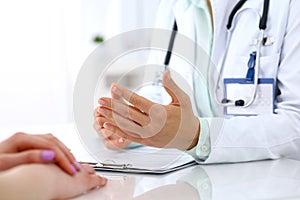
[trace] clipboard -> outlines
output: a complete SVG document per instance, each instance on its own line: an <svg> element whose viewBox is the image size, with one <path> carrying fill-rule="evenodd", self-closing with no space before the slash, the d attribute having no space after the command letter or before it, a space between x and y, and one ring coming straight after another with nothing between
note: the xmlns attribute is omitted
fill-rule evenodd
<svg viewBox="0 0 300 200"><path fill-rule="evenodd" d="M192 156L183 151L175 149L163 149L143 146L132 149L128 149L120 151L116 151L106 150L98 152L98 158L96 162L81 162L81 163L90 165L97 171L122 172L126 173L147 174L163 174L171 172L195 165L196 165L196 162Z"/></svg>
<svg viewBox="0 0 300 200"><path fill-rule="evenodd" d="M196 161L192 161L172 168L163 168L154 170L152 169L135 168L131 166L128 166L128 164L115 164L95 163L90 163L80 162L83 164L87 164L91 165L94 169L96 171L100 171L117 172L141 174L163 174L168 173L179 170L185 168L195 165L196 165Z"/></svg>

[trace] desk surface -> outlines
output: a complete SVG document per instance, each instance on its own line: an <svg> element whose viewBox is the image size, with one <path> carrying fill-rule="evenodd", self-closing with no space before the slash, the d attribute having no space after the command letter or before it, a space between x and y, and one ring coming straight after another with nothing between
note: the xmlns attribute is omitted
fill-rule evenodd
<svg viewBox="0 0 300 200"><path fill-rule="evenodd" d="M200 199L204 200L217 199L235 199L239 200L244 199L300 199L300 161L284 159L280 160L266 161L232 164L204 165L195 166L174 172L162 175L151 175L131 174L107 172L97 172L109 179L108 183L104 188L96 189L74 199L79 200L107 199L111 200L148 199L183 199L187 200ZM23 128L24 132L39 133L52 132L72 149L77 158L80 160L90 157L81 145L76 133L73 125L66 125L62 126ZM1 140L16 130L10 129L1 129Z"/></svg>
<svg viewBox="0 0 300 200"><path fill-rule="evenodd" d="M275 161L267 161L246 163L202 166L196 166L171 173L163 175L140 175L113 173L99 173L109 178L109 181L106 187L92 191L75 199L79 200L90 199L88 200L99 199L121 199L125 200L130 199L163 199L183 199L187 200L200 199L204 200L217 199L228 199L232 200L253 199L300 199L300 162L291 160L279 160Z"/></svg>

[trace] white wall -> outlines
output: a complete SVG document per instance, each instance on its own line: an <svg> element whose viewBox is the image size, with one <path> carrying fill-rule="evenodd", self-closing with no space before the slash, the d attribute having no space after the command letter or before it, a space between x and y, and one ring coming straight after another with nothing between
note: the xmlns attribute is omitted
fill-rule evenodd
<svg viewBox="0 0 300 200"><path fill-rule="evenodd" d="M41 125L48 125L72 121L72 92L77 73L86 57L96 47L92 40L96 34L103 34L107 39L121 32L141 27L153 27L155 13L159 0L62 0L10 0L8 1L0 1L0 121L0 127L19 127Z"/></svg>
<svg viewBox="0 0 300 200"><path fill-rule="evenodd" d="M65 94L69 93L70 80L67 67L67 44L69 39L66 39L67 30L72 24L67 24L67 16L74 8L65 6L70 3L66 0L62 1L58 0L47 1L33 0L24 1L20 0L13 0L9 1L1 1L0 6L0 23L1 27L0 42L0 126L21 126L35 124L47 124L50 122L65 122L68 117L67 106L68 102Z"/></svg>

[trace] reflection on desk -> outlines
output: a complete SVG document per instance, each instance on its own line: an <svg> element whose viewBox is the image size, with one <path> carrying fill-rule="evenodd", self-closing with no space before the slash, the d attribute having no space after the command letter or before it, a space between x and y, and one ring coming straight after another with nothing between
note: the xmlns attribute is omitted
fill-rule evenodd
<svg viewBox="0 0 300 200"><path fill-rule="evenodd" d="M138 200L161 199L185 199L189 200L198 199L206 200L215 199L239 199L300 199L300 162L295 160L281 159L283 160L266 161L232 164L204 165L200 165L163 175L138 175L115 173L100 173L110 179L107 185L103 188L95 190L77 198L77 200L84 199L96 199L125 200L134 199Z"/></svg>

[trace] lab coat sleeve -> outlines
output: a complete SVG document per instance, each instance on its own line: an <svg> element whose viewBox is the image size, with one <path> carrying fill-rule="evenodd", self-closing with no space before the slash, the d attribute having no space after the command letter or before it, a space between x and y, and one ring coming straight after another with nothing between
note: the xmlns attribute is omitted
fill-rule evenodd
<svg viewBox="0 0 300 200"><path fill-rule="evenodd" d="M267 159L276 159L284 157L300 159L300 77L300 66L299 62L300 54L300 40L299 36L300 30L300 14L298 10L300 6L300 1L296 0L290 1L288 21L281 49L281 56L276 79L277 88L279 92L276 96L275 101L275 113L272 115L266 115L225 118L213 118L207 119L209 123L209 130L211 146L211 152L206 160L196 159L199 163L213 163L236 162L242 162Z"/></svg>
<svg viewBox="0 0 300 200"><path fill-rule="evenodd" d="M207 119L203 118L199 118L200 126L200 130L198 142L196 146L187 152L189 154L195 158L197 160L199 160L199 162L204 162L208 157L211 151L210 133L209 128L209 123Z"/></svg>

